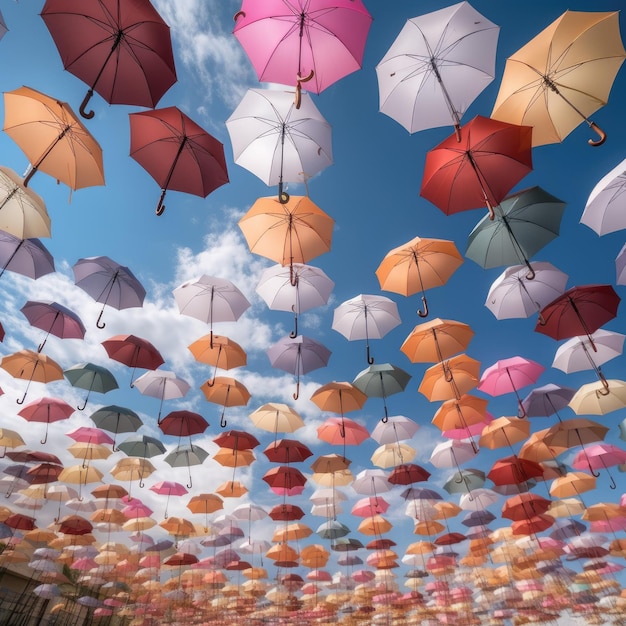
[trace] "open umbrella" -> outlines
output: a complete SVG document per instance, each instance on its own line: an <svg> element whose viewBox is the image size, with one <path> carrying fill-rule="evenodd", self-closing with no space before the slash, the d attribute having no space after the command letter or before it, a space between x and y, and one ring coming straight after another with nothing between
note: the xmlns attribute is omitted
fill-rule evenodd
<svg viewBox="0 0 626 626"><path fill-rule="evenodd" d="M62 420L67 419L74 413L74 408L62 399L47 397L41 397L23 406L17 414L28 421L37 422L43 422L47 425L44 437L41 441L42 444L46 444L48 432L48 427L50 423Z"/></svg>
<svg viewBox="0 0 626 626"><path fill-rule="evenodd" d="M65 376L72 386L87 390L87 395L82 406L78 407L78 410L83 410L86 406L92 391L104 394L118 387L117 381L111 372L107 368L88 362L75 364L63 372Z"/></svg>
<svg viewBox="0 0 626 626"><path fill-rule="evenodd" d="M235 26L233 33L248 55L260 81L295 86L297 95L300 95L301 83L305 82L309 92L318 93L347 75L360 69L366 40L373 19L361 0L271 0L261 6L254 0L243 0L239 11L235 15ZM297 96L296 107L300 103Z"/></svg>
<svg viewBox="0 0 626 626"><path fill-rule="evenodd" d="M158 417L160 423L162 406L165 399L172 399L184 397L191 387L189 383L183 379L179 378L175 373L170 371L157 369L149 371L137 378L134 382L134 387L138 389L142 394L160 399Z"/></svg>
<svg viewBox="0 0 626 626"><path fill-rule="evenodd" d="M429 322L425 322L416 326L407 337L399 349L414 363L423 362L440 362L464 351L474 335L474 331L466 324L458 321L436 318Z"/></svg>
<svg viewBox="0 0 626 626"><path fill-rule="evenodd" d="M389 418L386 400L388 396L396 393L403 392L412 376L402 369L389 363L372 365L358 373L352 384L369 397L381 397L383 400L385 414L381 421L388 422Z"/></svg>
<svg viewBox="0 0 626 626"><path fill-rule="evenodd" d="M210 381L206 381L201 385L200 389L204 394L207 401L222 405L222 412L220 418L220 424L223 429L228 424L224 417L225 407L238 406L246 406L250 399L251 394L243 384L235 379L230 377L215 377Z"/></svg>
<svg viewBox="0 0 626 626"><path fill-rule="evenodd" d="M500 203L510 191L532 168L531 138L533 129L529 126L520 126L477 116L462 127L462 138L460 143L454 134L427 152L420 194L448 215L486 205L491 218L495 218L494 207Z"/></svg>
<svg viewBox="0 0 626 626"><path fill-rule="evenodd" d="M572 468L582 470L589 469L596 478L600 475L593 470L598 470L605 469L609 475L611 481L610 486L611 489L616 489L617 485L609 470L609 467L626 463L626 451L619 447L608 443L603 442L593 444L577 453L572 462Z"/></svg>
<svg viewBox="0 0 626 626"><path fill-rule="evenodd" d="M501 85L491 116L495 119L533 127L532 142L534 146L560 142L584 120L599 136L598 140L589 140L590 145L601 145L607 136L589 117L606 103L615 77L626 55L620 36L618 12L580 12L568 10L535 37L507 59Z"/></svg>
<svg viewBox="0 0 626 626"><path fill-rule="evenodd" d="M373 364L374 360L370 355L369 339L381 339L390 331L401 323L397 306L395 302L384 296L360 294L342 303L334 309L332 328L351 341L365 339L366 343L366 355L369 365Z"/></svg>
<svg viewBox="0 0 626 626"><path fill-rule="evenodd" d="M376 275L379 281L381 289L408 296L418 292L422 293L423 310L418 310L418 315L425 318L428 314L428 308L425 291L438 286L444 285L464 261L453 241L438 239L416 237L410 241L389 251L382 260L376 271Z"/></svg>
<svg viewBox="0 0 626 626"><path fill-rule="evenodd" d="M154 370L164 363L164 359L154 345L147 340L133 335L116 335L102 342L102 344L110 358L132 368L131 381L129 386L133 387L133 379L136 368Z"/></svg>
<svg viewBox="0 0 626 626"><path fill-rule="evenodd" d="M323 411L328 411L338 413L341 417L345 413L361 409L367 400L367 396L359 389L349 382L345 381L333 381L318 388L312 395L310 399Z"/></svg>
<svg viewBox="0 0 626 626"><path fill-rule="evenodd" d="M600 236L626 228L624 198L624 193L626 186L626 158L604 175L594 187L589 196L580 219L580 223L585 224Z"/></svg>
<svg viewBox="0 0 626 626"><path fill-rule="evenodd" d="M82 321L77 314L57 302L49 301L36 301L28 300L20 310L32 326L46 331L46 335L43 341L38 347L38 352L41 352L50 334L62 338L74 338L83 339L86 331Z"/></svg>
<svg viewBox="0 0 626 626"><path fill-rule="evenodd" d="M122 104L154 107L162 96L176 80L176 75L169 27L148 0L139 0L131 3L117 2L113 0L87 0L78 6L67 0L47 0L41 12L41 16L51 35L61 57L65 69L90 86L80 108L81 115L90 120L94 115L93 111L86 111L86 107L95 89L109 104Z"/></svg>
<svg viewBox="0 0 626 626"><path fill-rule="evenodd" d="M137 413L130 409L116 405L109 405L100 408L90 415L90 418L98 428L117 434L120 433L135 432L144 424ZM113 449L116 450L115 445L115 438L113 444Z"/></svg>
<svg viewBox="0 0 626 626"><path fill-rule="evenodd" d="M479 379L480 362L463 353L444 360L428 368L424 373L418 389L430 402L441 400L442 401L457 399L478 385Z"/></svg>
<svg viewBox="0 0 626 626"><path fill-rule="evenodd" d="M263 430L275 433L290 433L295 431L304 426L304 422L299 414L291 407L284 403L267 403L257 408L249 415L250 419L255 426Z"/></svg>
<svg viewBox="0 0 626 626"><path fill-rule="evenodd" d="M204 449L197 445L188 444L190 445L179 445L166 455L163 460L169 465L173 467L189 467L189 483L186 485L187 489L191 489L193 485L190 466L197 465L201 465L209 455Z"/></svg>
<svg viewBox="0 0 626 626"><path fill-rule="evenodd" d="M30 383L33 381L45 383L63 379L63 371L59 364L49 357L41 353L36 353L30 350L20 350L20 351L4 356L0 362L0 367L6 371L15 378L24 379L28 381L26 389L22 398L17 400L17 404L23 404L29 389Z"/></svg>
<svg viewBox="0 0 626 626"><path fill-rule="evenodd" d="M484 17L467 2L460 3L409 19L376 67L379 91L380 111L390 116L412 133L420 130L453 124L456 131L460 132L461 118L469 106L494 78L496 51L499 27Z"/></svg>
<svg viewBox="0 0 626 626"><path fill-rule="evenodd" d="M215 371L219 368L227 370L246 365L247 361L247 356L245 350L236 342L228 337L212 334L208 334L201 337L188 346L195 359L200 362L209 364L214 366L214 376L206 383L209 387L215 379Z"/></svg>
<svg viewBox="0 0 626 626"><path fill-rule="evenodd" d="M46 247L37 238L21 239L7 232L0 230L0 264L2 268L0 272L0 278L7 270L35 279L55 271L54 259Z"/></svg>
<svg viewBox="0 0 626 626"><path fill-rule="evenodd" d="M225 122L232 143L234 162L250 171L269 186L278 184L278 201L287 202L290 196L284 190L284 182L305 182L332 163L331 127L321 114L308 94L301 95L299 107L295 105L293 92L263 89L249 89L237 107Z"/></svg>
<svg viewBox="0 0 626 626"><path fill-rule="evenodd" d="M103 160L100 145L79 120L68 104L28 87L24 86L4 94L5 111L4 130L17 144L29 159L31 167L22 184L26 187L34 174L39 170L66 184L73 190L87 187L104 185Z"/></svg>
<svg viewBox="0 0 626 626"><path fill-rule="evenodd" d="M598 381L582 385L571 398L569 405L577 415L593 414L603 415L626 408L626 382L622 380L608 379L603 378Z"/></svg>
<svg viewBox="0 0 626 626"><path fill-rule="evenodd" d="M96 301L103 304L96 323L97 328L104 328L105 324L100 321L106 304L119 310L142 306L146 293L145 289L129 268L118 263L106 256L80 258L72 267L76 286L82 289Z"/></svg>
<svg viewBox="0 0 626 626"><path fill-rule="evenodd" d="M522 400L522 404L525 414L529 417L537 417L548 416L556 414L560 421L562 420L557 412L568 406L568 405L575 393L575 389L550 383L543 386L535 388Z"/></svg>
<svg viewBox="0 0 626 626"><path fill-rule="evenodd" d="M156 215L161 215L165 209L164 199L168 189L189 193L203 198L219 187L229 182L224 153L223 144L186 115L176 105L161 109L130 114L130 154L155 180L161 188L161 194L156 210Z"/></svg>
<svg viewBox="0 0 626 626"><path fill-rule="evenodd" d="M170 496L180 496L188 493L187 489L181 484L174 481L166 481L160 481L149 487L149 490L157 494L166 496L166 504L164 512L164 519L168 519L168 507ZM176 533L181 535L184 533Z"/></svg>

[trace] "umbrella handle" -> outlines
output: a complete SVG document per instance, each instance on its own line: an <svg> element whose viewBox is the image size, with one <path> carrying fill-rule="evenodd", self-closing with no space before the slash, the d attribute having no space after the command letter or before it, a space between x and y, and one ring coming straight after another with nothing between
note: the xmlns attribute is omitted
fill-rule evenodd
<svg viewBox="0 0 626 626"><path fill-rule="evenodd" d="M244 11L241 10L234 14L233 19L235 21L236 21L241 17L245 17L246 15L245 11Z"/></svg>
<svg viewBox="0 0 626 626"><path fill-rule="evenodd" d="M164 201L165 195L167 190L162 188L161 193L155 212L157 216L161 216L163 213L165 209Z"/></svg>
<svg viewBox="0 0 626 626"><path fill-rule="evenodd" d="M461 128L459 123L455 123L454 126L454 130L458 144L459 143L461 142Z"/></svg>
<svg viewBox="0 0 626 626"><path fill-rule="evenodd" d="M220 418L220 426L223 428L225 428L227 424L227 421L224 416L225 412L225 404L222 409L222 412Z"/></svg>
<svg viewBox="0 0 626 626"><path fill-rule="evenodd" d="M527 416L527 412L521 400L518 400L519 411L518 412L517 417L521 419L526 418Z"/></svg>
<svg viewBox="0 0 626 626"><path fill-rule="evenodd" d="M93 95L93 89L90 88L87 92L79 108L79 112L82 117L86 119L92 119L95 114L93 110L89 111L86 111L86 107L90 100Z"/></svg>
<svg viewBox="0 0 626 626"><path fill-rule="evenodd" d="M609 395L610 391L609 384L603 373L599 367L597 373L604 389L597 389L595 394L605 396Z"/></svg>
<svg viewBox="0 0 626 626"><path fill-rule="evenodd" d="M290 196L287 192L283 190L283 184L282 180L281 180L278 185L278 199L279 203L283 204L287 204L289 202Z"/></svg>
<svg viewBox="0 0 626 626"><path fill-rule="evenodd" d="M525 263L529 269L529 271L526 275L526 279L530 281L534 279L536 275L536 273L534 269L528 260L525 259Z"/></svg>
<svg viewBox="0 0 626 626"><path fill-rule="evenodd" d="M489 213L489 218L492 222L494 220L495 216L494 208L488 198L485 197L486 206L487 206Z"/></svg>
<svg viewBox="0 0 626 626"><path fill-rule="evenodd" d="M599 139L595 140L589 139L588 141L589 145L594 146L599 146L603 144L606 140L607 134L592 121L589 122L589 123L590 128L596 132L599 135Z"/></svg>
<svg viewBox="0 0 626 626"><path fill-rule="evenodd" d="M292 310L294 311L294 329L290 332L289 337L293 338L297 337L298 333L298 316L296 312L295 314L295 306L292 306Z"/></svg>
<svg viewBox="0 0 626 626"><path fill-rule="evenodd" d="M296 392L293 394L292 395L293 399L296 400L299 398L300 384L299 379L296 384Z"/></svg>
<svg viewBox="0 0 626 626"><path fill-rule="evenodd" d="M423 307L423 311L418 309L417 313L420 317L424 318L428 316L429 312L426 296L422 296L421 299L422 299Z"/></svg>
<svg viewBox="0 0 626 626"><path fill-rule="evenodd" d="M370 354L370 347L367 343L366 350L367 361L370 365L374 363L374 356L373 358Z"/></svg>
<svg viewBox="0 0 626 626"><path fill-rule="evenodd" d="M101 322L101 319L104 312L104 306L97 319L96 323L96 327L100 329L102 329L107 325L103 322Z"/></svg>

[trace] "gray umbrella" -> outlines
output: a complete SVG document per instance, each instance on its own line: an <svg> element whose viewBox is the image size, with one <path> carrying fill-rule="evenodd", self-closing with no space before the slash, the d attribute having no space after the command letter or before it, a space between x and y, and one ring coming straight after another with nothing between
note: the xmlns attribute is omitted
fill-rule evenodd
<svg viewBox="0 0 626 626"><path fill-rule="evenodd" d="M209 455L204 449L199 446L190 444L191 445L179 445L166 456L163 460L171 466L174 467L186 467L190 468L193 465L201 465ZM189 483L187 484L187 488L191 489L192 485L191 471L189 468Z"/></svg>
<svg viewBox="0 0 626 626"><path fill-rule="evenodd" d="M63 372L65 376L72 386L88 390L88 392L83 405L77 409L82 411L86 406L91 392L105 393L118 388L118 384L112 373L107 369L101 366L88 362L76 364Z"/></svg>
<svg viewBox="0 0 626 626"><path fill-rule="evenodd" d="M98 428L117 434L118 433L135 432L144 424L138 414L130 409L115 405L108 405L97 410L90 416L92 420ZM115 447L115 441L113 445Z"/></svg>
<svg viewBox="0 0 626 626"><path fill-rule="evenodd" d="M508 196L495 209L495 219L484 218L475 226L469 236L465 256L478 264L485 269L509 265L524 264L529 268L528 279L534 278L534 271L528 260L559 234L560 224L566 204L537 186Z"/></svg>
<svg viewBox="0 0 626 626"><path fill-rule="evenodd" d="M131 435L118 445L118 449L130 457L149 458L166 453L166 449L162 442L157 438L145 435Z"/></svg>
<svg viewBox="0 0 626 626"><path fill-rule="evenodd" d="M388 419L388 412L386 404L386 400L387 396L403 391L411 378L411 375L402 369L389 363L371 365L359 373L353 381L353 385L369 397L383 397L385 415L382 421L387 423Z"/></svg>

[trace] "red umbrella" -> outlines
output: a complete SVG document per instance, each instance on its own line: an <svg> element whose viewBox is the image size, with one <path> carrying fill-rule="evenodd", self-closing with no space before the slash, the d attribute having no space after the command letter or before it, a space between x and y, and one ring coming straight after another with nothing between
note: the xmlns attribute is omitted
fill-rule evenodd
<svg viewBox="0 0 626 626"><path fill-rule="evenodd" d="M279 495L296 495L303 492L306 481L306 477L296 468L282 465L277 467L272 468L265 473L262 478L270 487L273 492Z"/></svg>
<svg viewBox="0 0 626 626"><path fill-rule="evenodd" d="M57 481L63 469L61 465L54 464L52 463L42 462L28 469L24 477L30 484L45 484Z"/></svg>
<svg viewBox="0 0 626 626"><path fill-rule="evenodd" d="M302 462L308 458L314 453L304 444L296 440L282 438L269 443L263 451L268 460L275 463L280 463L287 464L295 462Z"/></svg>
<svg viewBox="0 0 626 626"><path fill-rule="evenodd" d="M413 463L408 463L399 465L393 468L389 474L388 481L392 484L408 485L417 482L427 481L431 474L425 468Z"/></svg>
<svg viewBox="0 0 626 626"><path fill-rule="evenodd" d="M168 413L159 423L159 427L164 434L178 437L189 436L203 433L209 426L208 422L200 415L194 412L186 410L181 410Z"/></svg>
<svg viewBox="0 0 626 626"><path fill-rule="evenodd" d="M59 520L59 525L58 532L63 534L78 535L85 535L91 533L93 526L90 521L78 515L68 515Z"/></svg>
<svg viewBox="0 0 626 626"><path fill-rule="evenodd" d="M515 521L532 518L532 517L546 513L550 506L552 501L537 494L529 493L522 493L508 499L505 503L502 509L502 517Z"/></svg>
<svg viewBox="0 0 626 626"><path fill-rule="evenodd" d="M67 419L73 414L75 409L63 400L49 397L42 397L25 405L17 414L29 421L46 423L46 428L45 435L41 443L46 444L48 433L48 425L53 422Z"/></svg>
<svg viewBox="0 0 626 626"><path fill-rule="evenodd" d="M130 386L133 387L133 380L135 369L140 368L150 370L156 370L160 365L164 364L164 359L154 345L145 339L136 336L132 335L116 335L102 342L102 344L110 358L132 368L132 372Z"/></svg>
<svg viewBox="0 0 626 626"><path fill-rule="evenodd" d="M36 522L35 518L20 513L16 513L7 517L3 522L7 526L13 529L18 530L27 530L25 531L34 530Z"/></svg>
<svg viewBox="0 0 626 626"><path fill-rule="evenodd" d="M534 461L520 458L515 455L512 455L505 458L500 459L495 462L487 476L496 485L510 485L519 484L534 478L538 478L543 476L544 470L540 464Z"/></svg>
<svg viewBox="0 0 626 626"><path fill-rule="evenodd" d="M292 521L300 519L306 514L299 506L291 504L283 503L274 506L269 512L269 517L275 521Z"/></svg>
<svg viewBox="0 0 626 626"><path fill-rule="evenodd" d="M167 189L189 193L201 197L206 197L217 188L229 182L223 144L192 120L175 106L155 110L129 114L131 139L130 154L155 180L160 186L162 191L156 210L157 215L161 215L165 208L163 202Z"/></svg>
<svg viewBox="0 0 626 626"><path fill-rule="evenodd" d="M258 446L260 443L254 435L245 431L231 430L219 434L219 435L212 440L221 448L229 448L235 450L242 450L246 449L250 450Z"/></svg>
<svg viewBox="0 0 626 626"><path fill-rule="evenodd" d="M47 0L41 14L58 50L65 68L90 86L80 108L81 115L89 120L95 114L85 110L95 89L108 103L155 107L162 95L177 81L169 27L163 20L149 0L135 0L131 2L120 2L116 0L85 0L77 4L72 0Z"/></svg>
<svg viewBox="0 0 626 626"><path fill-rule="evenodd" d="M477 116L462 128L460 143L455 132L426 154L425 164L420 194L434 204L446 214L452 214L486 205L493 220L493 207L501 202L509 192L532 168L532 128L501 122L481 116Z"/></svg>
<svg viewBox="0 0 626 626"><path fill-rule="evenodd" d="M535 331L549 336L557 340L586 335L594 351L598 351L591 335L603 325L616 317L619 304L621 299L612 286L608 285L591 284L572 288L568 290L548 304L540 311Z"/></svg>

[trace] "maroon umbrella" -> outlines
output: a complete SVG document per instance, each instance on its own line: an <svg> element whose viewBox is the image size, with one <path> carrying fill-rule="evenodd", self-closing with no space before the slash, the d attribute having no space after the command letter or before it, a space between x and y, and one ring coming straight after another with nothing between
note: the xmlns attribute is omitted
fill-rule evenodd
<svg viewBox="0 0 626 626"><path fill-rule="evenodd" d="M130 387L133 388L133 379L136 368L140 368L150 370L155 370L164 363L163 357L153 344L145 339L132 335L116 335L102 342L102 344L110 358L119 362L132 368Z"/></svg>
<svg viewBox="0 0 626 626"><path fill-rule="evenodd" d="M35 518L20 513L16 513L9 516L5 519L3 523L7 526L15 530L20 530L29 531L34 529L36 522Z"/></svg>
<svg viewBox="0 0 626 626"><path fill-rule="evenodd" d="M303 443L297 440L287 439L276 439L267 445L263 452L270 462L281 463L287 464L295 462L302 462L308 458L313 454L309 448Z"/></svg>
<svg viewBox="0 0 626 626"><path fill-rule="evenodd" d="M75 409L62 399L47 397L42 397L23 406L18 415L31 422L42 422L46 423L46 428L45 435L41 443L46 444L48 433L48 425L53 422L67 419L74 413Z"/></svg>
<svg viewBox="0 0 626 626"><path fill-rule="evenodd" d="M258 446L260 442L258 440L254 435L245 431L235 430L230 430L221 433L212 440L220 447L223 448L229 448L235 450L253 449Z"/></svg>
<svg viewBox="0 0 626 626"><path fill-rule="evenodd" d="M45 484L57 481L63 469L63 466L51 463L43 462L28 469L24 478L31 484Z"/></svg>
<svg viewBox="0 0 626 626"><path fill-rule="evenodd" d="M307 478L296 468L288 466L279 466L270 469L264 474L262 478L270 487L273 492L279 495L296 495L302 492Z"/></svg>
<svg viewBox="0 0 626 626"><path fill-rule="evenodd" d="M283 503L274 506L269 512L269 517L275 521L292 521L304 518L305 513L299 506L291 504Z"/></svg>
<svg viewBox="0 0 626 626"><path fill-rule="evenodd" d="M93 526L90 521L83 517L78 515L68 515L59 520L59 525L58 532L63 534L76 535L85 535L91 533Z"/></svg>
<svg viewBox="0 0 626 626"><path fill-rule="evenodd" d="M616 317L619 304L621 299L611 285L590 284L571 288L555 299L540 311L535 331L549 336L557 340L586 335L594 351L597 351L591 335L603 325Z"/></svg>
<svg viewBox="0 0 626 626"><path fill-rule="evenodd" d="M424 468L416 464L410 463L395 466L389 475L388 480L391 484L397 485L395 484L405 485L428 480L431 474Z"/></svg>
<svg viewBox="0 0 626 626"><path fill-rule="evenodd" d="M38 347L38 352L41 352L50 334L60 338L74 338L83 339L86 331L83 323L76 313L56 302L48 301L32 301L28 300L20 310L24 315L32 326L46 331L46 335L43 341Z"/></svg>
<svg viewBox="0 0 626 626"><path fill-rule="evenodd" d="M95 89L108 103L155 107L162 95L177 81L169 27L148 0L135 0L123 2L116 0L83 0L77 4L74 0L47 0L41 14L58 50L65 68L91 87L80 107L80 114L89 120L95 114L85 110Z"/></svg>
<svg viewBox="0 0 626 626"><path fill-rule="evenodd" d="M130 114L130 154L155 180L160 186L162 191L156 210L157 215L161 215L165 208L163 202L167 189L189 193L201 197L206 197L217 188L229 182L223 144L207 132L176 107L172 107Z"/></svg>
<svg viewBox="0 0 626 626"><path fill-rule="evenodd" d="M166 415L159 423L159 427L164 434L181 437L194 435L203 433L209 426L208 422L200 415L191 411L185 410L173 411Z"/></svg>

